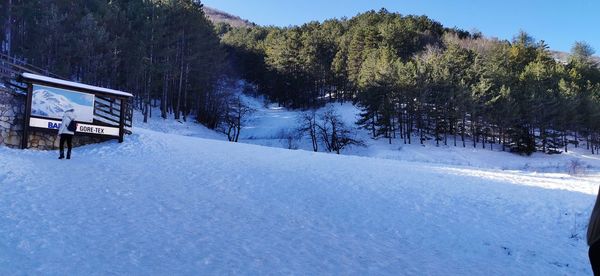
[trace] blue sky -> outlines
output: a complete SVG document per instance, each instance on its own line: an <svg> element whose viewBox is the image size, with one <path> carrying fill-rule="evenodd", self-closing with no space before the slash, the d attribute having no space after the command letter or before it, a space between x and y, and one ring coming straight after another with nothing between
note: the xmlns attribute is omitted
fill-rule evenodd
<svg viewBox="0 0 600 276"><path fill-rule="evenodd" d="M449 28L454 26L467 30L477 29L487 36L510 39L522 29L538 40L544 40L553 50L569 51L575 41L585 41L596 49L596 56L600 50L600 0L483 0L379 0L353 0L349 1L335 0L253 0L201 0L205 5L225 11L261 25L271 25L282 26L297 25L316 20L321 21L331 18L352 17L358 13L373 9L378 10L383 7L390 11L408 14L425 15L440 22Z"/></svg>

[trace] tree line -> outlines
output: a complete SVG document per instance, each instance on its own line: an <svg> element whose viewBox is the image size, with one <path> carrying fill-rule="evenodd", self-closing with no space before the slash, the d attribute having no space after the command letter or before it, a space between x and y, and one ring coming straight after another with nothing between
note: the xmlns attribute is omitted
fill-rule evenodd
<svg viewBox="0 0 600 276"><path fill-rule="evenodd" d="M583 145L594 153L598 152L600 145L600 69L592 60L593 49L583 41L575 43L568 61L555 60L544 41L536 41L524 31L517 34L512 41L485 38L481 34L446 27L424 16L405 16L383 10L364 13L350 19L343 18L289 27L219 28L218 32L240 76L252 82L272 100L284 106L296 108L316 108L330 101L353 101L361 107L362 112L357 124L369 130L374 138L399 139L405 143L424 143L429 140L437 144L494 148L528 154L536 151L556 153Z"/></svg>
<svg viewBox="0 0 600 276"><path fill-rule="evenodd" d="M67 79L131 92L135 97L134 106L141 110L145 121L152 115L152 106L160 107L160 116L167 118L168 114L174 114L174 118L186 120L191 114L200 122L214 128L221 123L227 101L223 101L217 86L227 69L226 54L212 24L205 16L199 1L187 0L121 0L111 1L97 0L75 1L49 0L2 0L0 19L4 26L0 31L3 52Z"/></svg>
<svg viewBox="0 0 600 276"><path fill-rule="evenodd" d="M232 28L224 24L213 25L206 18L199 2L191 0L122 0L114 1L8 0L1 3L1 51L68 79L132 92L135 96L134 105L141 110L145 120L152 115L152 106L159 107L162 118L173 113L175 118L185 120L190 116L209 127L225 129L233 141L237 140L242 120L239 115L250 113L225 86L227 77L234 74L251 82L257 90L282 106L297 108L315 108L331 101L352 101L361 107L363 113L357 123L370 131L374 138L399 139L405 143L433 141L437 144L467 146L496 147L520 153L569 151L569 146L584 146L597 154L600 141L600 70L592 60L593 48L582 42L576 43L568 61L555 60L543 41L536 41L523 31L511 41L484 38L481 34L446 27L424 16L405 16L385 10L367 12L351 18L336 19L283 28L272 27Z"/></svg>

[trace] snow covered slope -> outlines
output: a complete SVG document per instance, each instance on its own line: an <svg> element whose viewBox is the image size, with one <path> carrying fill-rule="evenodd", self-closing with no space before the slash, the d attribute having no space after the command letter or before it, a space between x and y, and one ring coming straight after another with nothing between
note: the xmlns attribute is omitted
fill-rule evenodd
<svg viewBox="0 0 600 276"><path fill-rule="evenodd" d="M62 118L66 110L74 108L72 102L65 97L64 96L55 94L47 90L40 89L33 93L32 104L32 114L37 115L55 118Z"/></svg>
<svg viewBox="0 0 600 276"><path fill-rule="evenodd" d="M484 275L589 275L585 229L597 188L597 176L575 177L560 173L540 173L491 169L296 151L227 142L158 132L136 127L123 144L111 142L77 148L71 161L56 160L57 152L23 151L0 148L0 275L40 274L63 275L165 275L293 274Z"/></svg>
<svg viewBox="0 0 600 276"><path fill-rule="evenodd" d="M493 145L493 151L488 143L483 150L480 142L474 149L470 140L466 142L467 147L463 148L459 136L457 141L458 147L454 147L450 136L448 146L436 146L433 141L429 141L422 145L418 143L418 137L413 137L413 144L404 144L401 139L393 139L390 145L387 139L372 140L368 130L362 129L355 129L357 138L362 139L368 145L364 147L355 147L343 150L342 154L415 162L434 163L442 165L459 166L465 166L473 168L526 171L531 172L546 172L565 173L570 171L573 164L577 164L581 170L591 173L600 173L600 155L592 155L590 151L583 148L577 149L571 146L568 153L552 155L540 153L535 153L531 156L521 156L507 152L502 152L499 145ZM298 119L302 111L285 109L273 104L265 104L259 99L243 96L245 101L256 111L241 133L241 142L273 147L288 148L288 141L281 138L281 134L292 132L298 127ZM340 104L336 103L328 105L317 112L322 112L328 108L333 108L338 113L348 126L357 127L355 123L361 110L349 103ZM312 150L312 146L308 136L295 142L299 149Z"/></svg>
<svg viewBox="0 0 600 276"><path fill-rule="evenodd" d="M76 120L86 122L92 122L94 113L93 102L93 96L83 96L90 99L90 105L83 105L73 102L63 95L57 94L45 89L38 89L33 92L32 105L32 115L40 116L58 119L61 119L66 111L70 109L74 109Z"/></svg>

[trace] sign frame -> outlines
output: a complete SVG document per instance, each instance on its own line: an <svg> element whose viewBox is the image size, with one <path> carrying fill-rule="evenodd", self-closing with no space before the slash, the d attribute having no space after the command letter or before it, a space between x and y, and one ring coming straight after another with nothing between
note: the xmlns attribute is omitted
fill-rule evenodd
<svg viewBox="0 0 600 276"><path fill-rule="evenodd" d="M57 134L56 125L43 125L42 122L60 124L61 119L49 118L40 116L32 115L33 86L36 85L67 90L78 93L89 94L94 95L93 118L93 122L81 122L76 120L79 131L75 132L77 136L81 135L101 138L114 139L118 139L119 143L123 143L125 131L125 110L131 94L123 92L119 94L106 92L107 89L71 82L30 74L22 74L20 80L27 84L27 94L23 126L23 134L21 144L21 149L27 149L30 130L34 130L40 132ZM119 104L119 114L118 125L115 118L112 124L98 120L97 116L103 119L102 115L97 113L96 99L98 96L109 99Z"/></svg>

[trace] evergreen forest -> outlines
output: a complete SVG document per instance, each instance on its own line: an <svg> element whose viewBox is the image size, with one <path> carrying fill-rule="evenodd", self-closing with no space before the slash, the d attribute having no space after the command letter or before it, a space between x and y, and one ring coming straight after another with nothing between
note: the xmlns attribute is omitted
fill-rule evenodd
<svg viewBox="0 0 600 276"><path fill-rule="evenodd" d="M2 52L63 78L131 92L135 95L134 105L146 117L153 116L151 107L158 107L163 118L172 113L176 119L194 119L210 128L217 128L226 121L234 98L222 88L229 80L244 79L270 100L288 108L313 109L331 102L354 102L362 111L357 125L370 131L373 138L399 142L489 148L528 154L535 152L556 153L567 151L572 147L585 147L596 154L600 148L600 70L592 47L582 41L574 43L568 60L556 59L546 43L522 31L509 40L489 38L478 32L447 27L425 16L404 15L386 10L370 11L348 18L334 19L288 27L256 26L235 28L223 23L214 24L206 18L200 2L189 0L118 0L114 1L6 0L1 3L1 22Z"/></svg>

